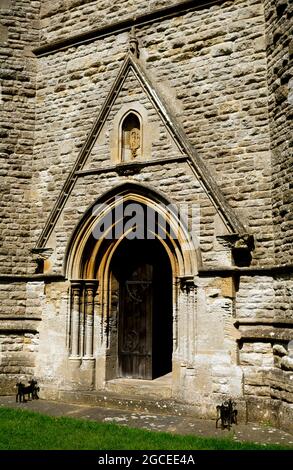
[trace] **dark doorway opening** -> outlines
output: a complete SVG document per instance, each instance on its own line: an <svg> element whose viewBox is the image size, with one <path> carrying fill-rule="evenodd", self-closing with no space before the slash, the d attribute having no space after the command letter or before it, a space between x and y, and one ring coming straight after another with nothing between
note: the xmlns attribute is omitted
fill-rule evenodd
<svg viewBox="0 0 293 470"><path fill-rule="evenodd" d="M148 379L154 379L168 373L172 370L172 351L173 347L172 330L172 271L169 258L162 244L157 240L131 240L125 239L118 247L112 261L112 271L119 283L118 347L118 375L122 377Z"/></svg>

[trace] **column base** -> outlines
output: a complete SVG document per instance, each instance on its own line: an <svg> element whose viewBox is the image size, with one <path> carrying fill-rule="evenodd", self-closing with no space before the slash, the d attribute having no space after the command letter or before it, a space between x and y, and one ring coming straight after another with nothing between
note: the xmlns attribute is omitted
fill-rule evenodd
<svg viewBox="0 0 293 470"><path fill-rule="evenodd" d="M78 366L78 368L81 364L82 358L79 356L71 356L67 359L69 360L71 365L74 366Z"/></svg>
<svg viewBox="0 0 293 470"><path fill-rule="evenodd" d="M86 356L82 358L82 363L80 369L80 383L88 390L93 390L95 387L95 368L96 362L94 358Z"/></svg>
<svg viewBox="0 0 293 470"><path fill-rule="evenodd" d="M81 357L77 356L70 356L68 359L68 363L69 375L71 383L74 384L79 383L80 373L81 361Z"/></svg>
<svg viewBox="0 0 293 470"><path fill-rule="evenodd" d="M95 362L96 362L95 358L91 357L88 357L86 356L82 358L82 368L87 369L91 369L91 370L95 368Z"/></svg>

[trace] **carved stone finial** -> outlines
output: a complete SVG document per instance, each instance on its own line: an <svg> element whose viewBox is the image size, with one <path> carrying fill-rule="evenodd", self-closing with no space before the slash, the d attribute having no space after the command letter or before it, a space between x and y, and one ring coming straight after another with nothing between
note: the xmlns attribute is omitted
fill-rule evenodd
<svg viewBox="0 0 293 470"><path fill-rule="evenodd" d="M140 53L139 52L139 46L137 36L136 38L135 28L136 27L132 26L130 31L129 40L129 49L132 54L137 58L139 58Z"/></svg>

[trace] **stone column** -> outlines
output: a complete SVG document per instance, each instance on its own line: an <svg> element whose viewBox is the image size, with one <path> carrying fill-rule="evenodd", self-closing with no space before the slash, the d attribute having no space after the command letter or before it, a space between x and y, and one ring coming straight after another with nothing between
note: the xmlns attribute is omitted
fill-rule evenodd
<svg viewBox="0 0 293 470"><path fill-rule="evenodd" d="M94 299L97 287L97 282L92 281L91 283L87 281L85 285L85 357L90 359L93 355L93 336L94 314Z"/></svg>
<svg viewBox="0 0 293 470"><path fill-rule="evenodd" d="M193 275L185 275L178 278L180 284L179 301L179 311L183 312L180 316L180 320L178 324L178 352L182 361L189 365L193 363L195 352L195 346L197 334L196 329L196 325L197 307L196 303L197 297L197 291Z"/></svg>
<svg viewBox="0 0 293 470"><path fill-rule="evenodd" d="M178 288L177 308L179 313L177 323L177 347L173 354L173 368L172 370L174 379L172 386L172 393L175 398L192 400L192 395L195 389L195 380L194 363L196 355L197 327L196 323L197 319L197 287L195 283L195 279L193 275L180 276L176 279Z"/></svg>
<svg viewBox="0 0 293 470"><path fill-rule="evenodd" d="M71 357L75 358L79 357L80 349L79 345L80 341L79 332L80 334L80 305L81 291L82 287L79 282L74 282L71 287L72 291L71 319Z"/></svg>

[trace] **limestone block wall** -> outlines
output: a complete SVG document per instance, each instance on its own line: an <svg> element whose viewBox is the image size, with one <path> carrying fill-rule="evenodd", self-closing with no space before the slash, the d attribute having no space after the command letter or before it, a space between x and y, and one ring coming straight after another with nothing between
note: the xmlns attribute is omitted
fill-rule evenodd
<svg viewBox="0 0 293 470"><path fill-rule="evenodd" d="M265 27L263 2L255 0L236 0L232 2L221 2L217 5L182 14L177 18L163 20L137 28L137 36L140 44L141 60L159 91L164 95L177 118L182 124L191 142L208 165L228 200L255 237L254 264L272 264L274 255L274 248L271 205L270 138L266 73ZM35 241L69 171L79 152L117 74L120 64L128 49L128 34L123 32L98 39L88 44L70 48L38 59L39 68L37 88L36 131L34 154L35 160L33 188L34 194L35 219L32 223L33 234ZM72 34L82 14L79 6L62 13L57 13L57 9L50 12L50 25L65 15L68 28L72 22ZM88 22L94 13L88 12Z"/></svg>
<svg viewBox="0 0 293 470"><path fill-rule="evenodd" d="M168 96L169 101L173 104L175 112L182 122L189 139L209 166L227 199L251 232L255 234L256 246L253 262L272 263L272 231L262 229L271 224L270 179L270 160L267 97L266 62L263 9L262 2L233 1L187 14L170 22L163 37L161 32L166 23L153 26L151 35L146 27L142 29L140 35L147 67L153 73L160 90Z"/></svg>
<svg viewBox="0 0 293 470"><path fill-rule="evenodd" d="M236 316L235 321L240 333L239 340L239 362L244 374L244 392L246 396L280 399L292 404L293 400L291 380L293 365L289 349L293 337L292 332L292 282L288 275L278 275L274 276L265 276L241 277L236 295Z"/></svg>
<svg viewBox="0 0 293 470"><path fill-rule="evenodd" d="M189 140L207 165L226 198L255 239L252 266L292 263L292 154L290 148L292 84L289 80L289 69L292 56L291 24L292 6L290 0L224 0L136 27L141 63L183 127ZM0 79L0 175L1 179L0 258L2 275L31 274L36 270L30 253L116 77L129 46L129 32L113 32L85 44L75 45L41 57L35 57L31 50L40 43L49 43L163 8L181 3L177 0L57 1L1 0L0 5L1 72ZM194 292L181 292L177 308L178 320L178 341L174 355L174 395L189 402L218 401L228 393L252 402L251 411L256 409L256 403L262 403L264 417L274 410L284 423L289 422L280 406L292 408L292 358L289 352L289 343L292 338L292 279L289 272L268 272L230 276L198 277ZM86 387L89 371L81 367L76 376L68 359L69 283L61 282L0 277L0 393L12 393L16 381L36 376L48 389ZM97 197L121 183L131 181L144 184L159 190L176 203L198 204L200 208L200 244L204 266L217 268L224 258L216 236L225 234L225 228L209 199L185 162L149 166L130 176L120 175L115 171L80 177L60 217L50 240L53 250L53 270L60 274L68 241L78 220ZM87 168L106 167L113 163L113 127L118 114L126 103L136 102L145 108L152 142L148 149L148 158L177 157L178 150L132 76L125 85L93 150ZM95 336L97 369L96 382L98 388L104 387L105 346L97 317Z"/></svg>
<svg viewBox="0 0 293 470"><path fill-rule="evenodd" d="M241 276L239 285L239 289L237 293L237 303L236 305L237 319L244 319L252 321L256 321L261 320L265 321L274 319L275 311L274 313L275 292L272 277L270 276Z"/></svg>
<svg viewBox="0 0 293 470"><path fill-rule="evenodd" d="M173 308L173 370L172 377L173 397L192 403L201 403L204 399L212 407L228 394L243 399L243 372L239 366L237 347L238 332L234 325L232 280L219 278L197 280L197 286L186 290L175 287L177 300ZM112 378L111 368L114 367L112 361L117 361L117 356L107 344L107 326L101 302L101 293L96 295L94 305L94 342L93 361L95 372L93 380L84 360L73 361L70 357L70 284L66 282L52 282L45 285L46 296L41 304L42 320L39 324L39 343L34 372L42 387L43 397L55 397L58 390L100 390L106 388L106 381ZM112 306L115 319L117 306L114 301ZM111 360L106 359L110 352L113 356ZM114 324L112 334L116 334Z"/></svg>
<svg viewBox="0 0 293 470"><path fill-rule="evenodd" d="M25 283L14 283L10 284L8 283L2 284L1 282L0 287L1 311L1 318L20 317L25 316L26 312L26 302L27 296Z"/></svg>
<svg viewBox="0 0 293 470"><path fill-rule="evenodd" d="M274 366L272 348L272 344L269 342L259 342L261 341L251 342L247 341L242 346L240 350L240 362L244 375L244 393L247 395L270 397L270 386L268 377L269 373Z"/></svg>
<svg viewBox="0 0 293 470"><path fill-rule="evenodd" d="M292 176L293 166L292 143L292 113L293 97L292 64L293 45L292 40L292 3L288 0L264 0L266 27L267 56L268 66L269 106L271 134L273 181L273 215L275 235L275 246L276 260L281 264L292 263L293 255L293 245L292 206Z"/></svg>
<svg viewBox="0 0 293 470"><path fill-rule="evenodd" d="M0 318L0 386L1 394L11 394L16 391L15 384L19 381L26 383L33 377L37 379L41 386L45 376L49 382L52 377L55 382L61 381L66 367L59 371L59 362L67 359L66 341L66 310L68 303L68 288L66 284L61 289L58 283L45 283L41 281L32 281L7 284L0 284L1 313ZM59 338L65 337L60 350ZM64 299L63 290L66 294L65 309L64 311ZM57 372L52 373L55 368Z"/></svg>
<svg viewBox="0 0 293 470"><path fill-rule="evenodd" d="M39 340L39 326L41 322L42 314L42 304L44 292L43 283L33 282L24 282L0 283L0 300L1 304L0 321L0 389L2 394L14 393L16 382L21 381L26 382L35 375L36 358L38 354Z"/></svg>
<svg viewBox="0 0 293 470"><path fill-rule="evenodd" d="M0 149L1 206L0 211L0 231L1 235L0 252L1 274L20 273L25 273L29 270L30 260L29 249L33 246L30 237L30 222L29 218L31 211L30 201L31 181L31 167L33 148L35 82L36 78L36 59L31 51L32 47L37 44L38 36L38 18L40 5L40 1L20 0L3 0L0 4L0 50L1 64L0 87L0 136L1 140Z"/></svg>
<svg viewBox="0 0 293 470"><path fill-rule="evenodd" d="M170 163L163 165L149 166L141 170L139 174L132 177L119 176L113 172L99 175L89 175L80 177L66 205L55 229L49 240L48 245L54 249L54 253L51 258L53 271L58 272L62 271L68 240L78 221L97 198L102 196L104 192L128 181L139 183L162 192L166 197L175 203L189 208L190 226L194 225L194 237L200 240L203 261L210 265L215 265L217 261L216 251L221 249L216 242L216 236L227 232L223 223L216 224L218 217L216 210L203 190L200 183L195 178L186 162L182 163ZM190 220L195 214L196 220ZM191 211L194 205L194 212Z"/></svg>
<svg viewBox="0 0 293 470"><path fill-rule="evenodd" d="M273 210L276 238L276 258L279 263L292 263L292 225L290 212L290 204L292 204L292 152L290 152L290 144L292 132L291 118L292 110L292 84L290 80L290 69L292 58L292 24L290 20L292 13L292 5L286 1L265 1L265 8L267 31L268 77L270 97L271 135L274 173ZM275 362L275 368L269 377L272 397L292 403L292 390L290 376L290 359L275 350L274 358ZM276 317L281 321L292 322L292 281L289 276L283 276L275 279L276 297ZM280 342L285 349L287 342Z"/></svg>
<svg viewBox="0 0 293 470"><path fill-rule="evenodd" d="M281 323L292 324L292 305L293 281L290 274L281 274L271 275L267 275L241 276L238 289L236 310L238 319L254 321L262 320L267 323L272 322Z"/></svg>
<svg viewBox="0 0 293 470"><path fill-rule="evenodd" d="M19 381L23 381L24 384L31 378L35 376L35 359L38 352L39 341L39 337L36 331L30 332L20 331L10 331L4 332L1 328L0 335L0 386L2 395L16 393L15 384Z"/></svg>
<svg viewBox="0 0 293 470"><path fill-rule="evenodd" d="M281 322L283 321L288 323L288 325L292 324L293 298L293 280L292 275L288 274L284 275L275 276L274 280L275 294L275 319Z"/></svg>
<svg viewBox="0 0 293 470"><path fill-rule="evenodd" d="M35 366L35 373L38 378L43 389L43 396L47 396L44 388L44 384L48 385L54 388L62 386L65 388L69 381L68 360L68 333L69 305L70 299L68 283L59 283L53 282L46 284L45 289L46 296L42 306L42 321L39 325L39 330L40 344Z"/></svg>
<svg viewBox="0 0 293 470"><path fill-rule="evenodd" d="M240 334L234 325L234 291L232 278L211 277L196 279L197 287L194 293L187 293L179 295L179 332L178 337L180 346L174 355L179 361L180 366L175 365L175 375L181 375L174 387L175 396L192 403L200 403L204 401L206 406L210 405L210 410L207 406L207 413L211 412L215 404L228 394L236 399L242 399L244 394L243 371L239 366L237 340ZM195 294L196 304L193 302Z"/></svg>
<svg viewBox="0 0 293 470"><path fill-rule="evenodd" d="M31 259L30 249L33 245L30 238L31 190L31 170L32 166L36 75L36 59L31 51L38 40L40 2L27 0L2 0L0 4L0 59L1 63L0 82L0 188L0 276L0 393L16 393L15 385L18 380L26 381L33 376L36 356L38 349L38 323L40 318L39 303L39 294L34 286L3 275L25 274L34 271L34 264Z"/></svg>
<svg viewBox="0 0 293 470"><path fill-rule="evenodd" d="M52 0L49 2L43 0L40 14L42 30L41 38L46 42L66 37L73 34L72 28L73 24L79 32L85 32L90 30L94 27L102 27L116 22L118 17L120 21L154 11L160 8L166 7L182 3L184 3L184 0L151 0L147 1L141 0L117 0L114 4L108 0L69 0L60 3L60 0Z"/></svg>

